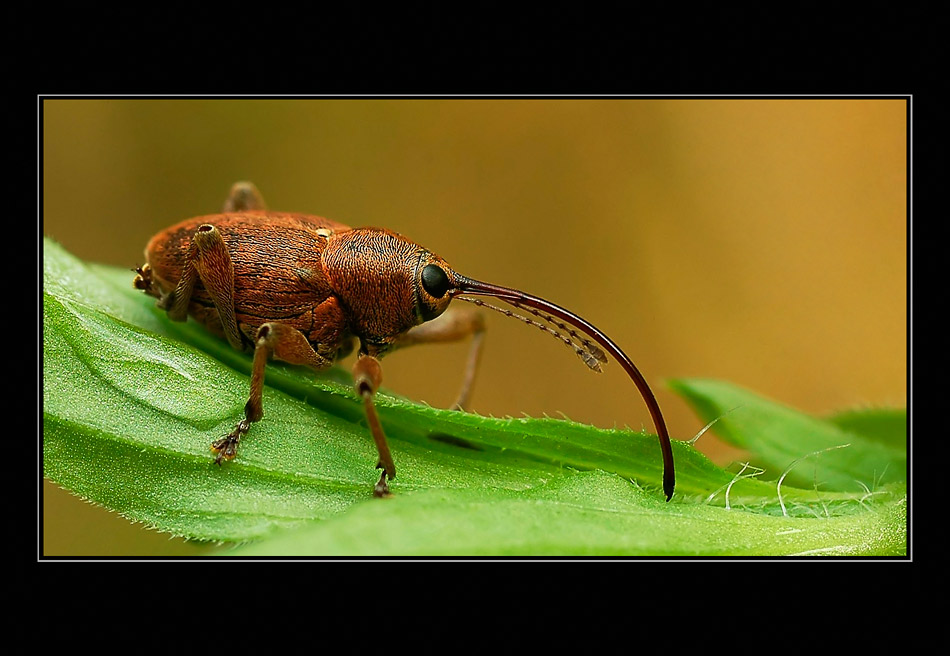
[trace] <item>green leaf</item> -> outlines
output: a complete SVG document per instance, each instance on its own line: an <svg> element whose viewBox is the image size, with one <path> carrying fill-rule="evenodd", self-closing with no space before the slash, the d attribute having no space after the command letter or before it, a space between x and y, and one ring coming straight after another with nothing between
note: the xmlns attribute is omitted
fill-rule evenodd
<svg viewBox="0 0 950 656"><path fill-rule="evenodd" d="M671 381L670 386L690 402L704 420L719 419L711 429L727 441L752 453L752 462L766 470L764 478L779 478L787 471L785 483L806 487L816 485L832 490L872 489L882 483L906 481L906 448L899 438L898 417L895 413L849 413L831 421L813 417L733 385L715 380L690 379Z"/></svg>
<svg viewBox="0 0 950 656"><path fill-rule="evenodd" d="M236 549L228 554L236 556L278 556L305 553L332 555L382 556L398 555L529 556L708 556L901 555L906 552L905 505L893 503L865 512L821 519L802 519L733 511L702 504L670 504L604 471L573 472L526 491L500 490L488 499L477 490L431 490L374 504L365 504L344 515L303 530L278 535L268 541Z"/></svg>
<svg viewBox="0 0 950 656"><path fill-rule="evenodd" d="M907 443L907 430L908 420L906 410L894 408L867 408L845 411L828 417L828 421L847 431L877 442L899 451L905 451Z"/></svg>
<svg viewBox="0 0 950 656"><path fill-rule="evenodd" d="M236 352L194 322L174 323L155 307L153 299L131 288L131 271L82 264L53 242L45 239L43 300L44 476L80 496L161 531L194 539L233 542L259 540L243 553L348 554L695 554L824 553L900 554L906 550L904 489L900 482L872 491L820 491L809 483L798 489L788 479L782 488L749 475L722 470L686 443L674 442L678 483L673 502L665 503L661 490L662 465L656 436L625 430L603 430L555 419L491 418L431 408L381 391L376 402L398 467L391 500L372 499L377 454L347 372L337 368L321 374L272 362L268 367L264 397L265 418L252 426L235 461L216 467L208 446L241 419L249 387L250 356Z"/></svg>

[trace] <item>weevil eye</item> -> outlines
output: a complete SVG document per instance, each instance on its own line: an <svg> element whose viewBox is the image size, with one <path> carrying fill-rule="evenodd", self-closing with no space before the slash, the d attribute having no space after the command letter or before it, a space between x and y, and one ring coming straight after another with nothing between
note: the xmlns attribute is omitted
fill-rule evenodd
<svg viewBox="0 0 950 656"><path fill-rule="evenodd" d="M424 267L421 276L422 285L426 292L435 298L440 298L444 297L451 285L448 277L441 267L433 264L430 264Z"/></svg>

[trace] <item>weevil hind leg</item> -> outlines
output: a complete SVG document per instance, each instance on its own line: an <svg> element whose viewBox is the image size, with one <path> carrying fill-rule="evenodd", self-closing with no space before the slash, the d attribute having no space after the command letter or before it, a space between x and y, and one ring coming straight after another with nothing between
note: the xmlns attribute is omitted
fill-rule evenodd
<svg viewBox="0 0 950 656"><path fill-rule="evenodd" d="M481 355L486 325L483 314L474 308L464 307L452 307L439 317L426 323L414 327L396 340L394 347L399 348L419 344L447 342L455 342L470 337L472 338L461 387L455 402L449 408L457 410L468 410Z"/></svg>
<svg viewBox="0 0 950 656"><path fill-rule="evenodd" d="M266 204L261 194L255 185L248 181L240 181L232 185L229 195L223 206L223 212L237 212L251 210L266 210Z"/></svg>
<svg viewBox="0 0 950 656"><path fill-rule="evenodd" d="M328 368L333 362L317 353L301 332L293 327L277 322L269 322L259 326L256 336L249 397L245 407L245 418L236 424L231 433L212 443L211 449L216 455L215 462L220 465L223 460L229 460L235 457L240 440L249 430L251 423L258 421L264 416L262 398L266 364L271 357L293 364L305 365L317 370Z"/></svg>
<svg viewBox="0 0 950 656"><path fill-rule="evenodd" d="M158 306L166 310L169 318L175 321L185 321L195 285L199 279L211 297L219 317L223 333L230 345L238 351L250 351L253 346L238 328L234 302L234 269L227 247L219 230L212 223L199 226L192 239L179 282L173 291L159 299ZM141 272L135 282L136 286L147 284Z"/></svg>
<svg viewBox="0 0 950 656"><path fill-rule="evenodd" d="M393 479L396 474L394 464L387 440L374 405L373 399L382 381L382 372L379 360L375 357L364 353L360 355L353 367L353 374L356 391L362 400L369 427L377 449L379 458L376 467L382 470L380 477L374 488L374 497L391 497L387 479Z"/></svg>
<svg viewBox="0 0 950 656"><path fill-rule="evenodd" d="M158 307L167 311L168 317L174 321L185 321L195 284L200 279L211 296L220 317L224 334L231 345L238 350L247 351L251 348L238 329L234 311L234 278L233 265L225 243L218 229L209 223L199 227L192 239L181 275L175 289L164 295L153 280L151 270L148 264L136 269L138 274L133 283L134 287L158 298ZM232 187L223 208L225 212L266 209L266 205L258 189L251 182L237 182Z"/></svg>

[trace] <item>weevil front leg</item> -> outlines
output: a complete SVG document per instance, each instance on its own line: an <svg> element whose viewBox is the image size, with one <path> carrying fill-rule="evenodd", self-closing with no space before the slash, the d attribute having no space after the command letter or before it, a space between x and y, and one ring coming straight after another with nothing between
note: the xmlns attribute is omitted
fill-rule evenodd
<svg viewBox="0 0 950 656"><path fill-rule="evenodd" d="M251 423L258 421L263 417L262 397L266 363L272 357L293 364L305 365L318 370L331 366L332 361L316 352L303 333L293 327L276 322L269 322L261 325L256 334L249 398L245 406L245 418L240 421L229 434L212 443L211 450L217 454L215 462L220 465L223 460L229 460L235 457L240 440L249 430Z"/></svg>
<svg viewBox="0 0 950 656"><path fill-rule="evenodd" d="M382 381L381 365L376 357L364 353L360 355L353 367L354 382L357 393L363 401L364 408L371 433L377 448L379 458L376 467L383 470L374 489L374 497L391 497L387 480L395 478L395 468L387 440L374 405L373 399Z"/></svg>
<svg viewBox="0 0 950 656"><path fill-rule="evenodd" d="M480 359L486 325L483 314L473 308L465 307L452 307L439 317L431 321L414 327L398 338L394 344L394 349L419 344L459 341L468 337L472 338L462 384L456 400L449 408L457 410L468 410Z"/></svg>
<svg viewBox="0 0 950 656"><path fill-rule="evenodd" d="M484 316L475 310L467 308L452 308L436 319L411 329L401 336L392 344L392 348L401 348L418 344L458 341L470 336L472 340L462 386L453 408L463 410L467 408L479 362L485 327ZM382 372L379 360L363 351L352 368L356 391L363 402L368 424L377 448L379 458L375 468L383 470L374 489L374 495L378 497L389 497L390 492L387 480L395 478L395 468L389 446L375 407L373 399L382 381Z"/></svg>

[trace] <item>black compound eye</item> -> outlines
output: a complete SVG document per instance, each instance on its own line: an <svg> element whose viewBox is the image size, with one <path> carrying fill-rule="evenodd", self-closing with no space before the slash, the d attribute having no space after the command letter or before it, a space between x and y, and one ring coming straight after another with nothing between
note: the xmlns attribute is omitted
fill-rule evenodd
<svg viewBox="0 0 950 656"><path fill-rule="evenodd" d="M424 267L421 276L422 285L426 292L436 298L441 298L446 294L450 287L450 282L445 272L437 265L430 264Z"/></svg>

